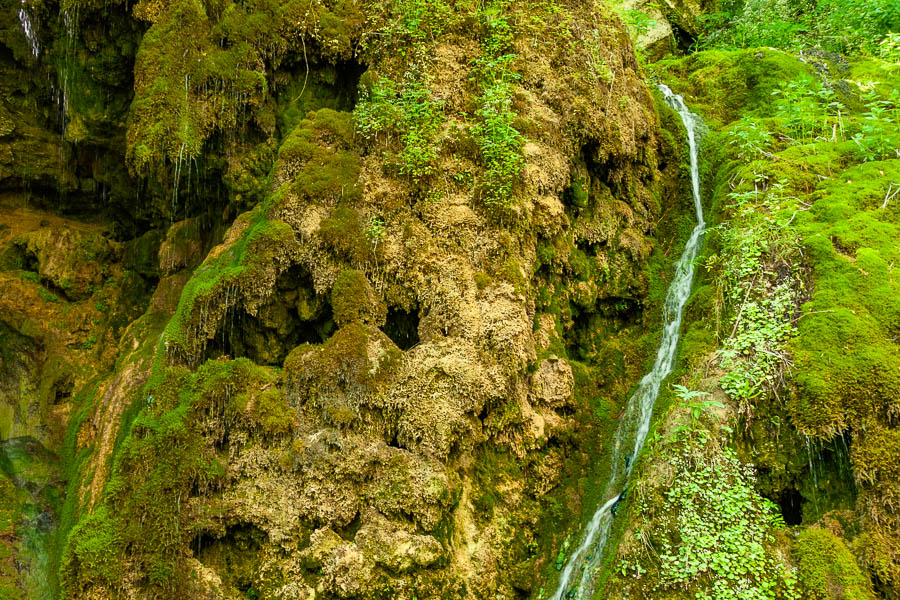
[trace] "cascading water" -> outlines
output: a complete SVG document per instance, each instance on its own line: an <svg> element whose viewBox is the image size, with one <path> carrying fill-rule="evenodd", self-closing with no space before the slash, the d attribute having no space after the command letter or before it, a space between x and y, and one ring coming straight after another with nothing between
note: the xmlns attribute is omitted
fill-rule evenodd
<svg viewBox="0 0 900 600"><path fill-rule="evenodd" d="M678 112L687 131L690 155L692 193L697 222L676 265L675 274L667 293L664 306L662 336L653 368L640 382L639 387L629 399L616 435L612 456L612 470L603 496L607 499L592 516L581 543L571 555L562 571L558 587L551 600L567 598L587 599L592 595L594 573L601 562L611 523L620 500L624 498L628 480L634 463L645 442L654 406L662 383L673 368L685 304L690 294L694 272L694 263L705 226L701 202L698 159L698 136L699 118L688 110L682 98L665 85L659 85L660 89L668 105ZM622 457L623 448L631 453Z"/></svg>
<svg viewBox="0 0 900 600"><path fill-rule="evenodd" d="M19 20L25 35L30 45L33 56L36 58L40 55L40 47L35 26L34 26L30 12L26 0L22 0L20 6L18 13Z"/></svg>

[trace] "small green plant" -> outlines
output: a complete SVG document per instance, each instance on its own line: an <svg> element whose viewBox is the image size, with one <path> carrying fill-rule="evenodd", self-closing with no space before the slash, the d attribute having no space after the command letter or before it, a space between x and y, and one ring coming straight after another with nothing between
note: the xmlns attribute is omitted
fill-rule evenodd
<svg viewBox="0 0 900 600"><path fill-rule="evenodd" d="M39 275L35 272L27 271L23 271L19 276L24 280L26 280L36 284L40 283Z"/></svg>
<svg viewBox="0 0 900 600"><path fill-rule="evenodd" d="M430 89L431 78L421 65L413 64L399 83L388 78L381 78L369 89L361 90L361 98L354 112L357 131L366 140L374 140L379 134L399 138L400 149L396 156L396 163L400 174L417 181L433 173L439 150L436 137L443 123L440 101L434 99Z"/></svg>
<svg viewBox="0 0 900 600"><path fill-rule="evenodd" d="M483 201L490 207L506 208L511 205L513 187L519 178L524 164L522 152L524 138L513 125L516 114L512 107L514 86L519 77L510 67L517 55L509 52L513 37L512 24L503 13L504 1L496 0L482 7L479 16L486 33L482 46L483 55L474 61L473 79L481 87L476 114L479 121L472 132L482 155L484 171L481 187Z"/></svg>
<svg viewBox="0 0 900 600"><path fill-rule="evenodd" d="M41 287L38 291L40 296L43 301L47 302L58 303L60 298L54 294Z"/></svg>
<svg viewBox="0 0 900 600"><path fill-rule="evenodd" d="M857 145L856 157L864 162L896 158L900 158L900 137L896 133L900 125L900 91L894 89L891 98L883 99L873 91L869 92L865 97L866 103L866 110L863 114L863 119L859 124L859 130L852 138Z"/></svg>
<svg viewBox="0 0 900 600"><path fill-rule="evenodd" d="M656 26L656 20L646 12L641 10L632 9L625 11L625 22L633 38L636 39L644 35ZM650 10L659 10L659 4L655 3L649 3L644 6Z"/></svg>
<svg viewBox="0 0 900 600"><path fill-rule="evenodd" d="M676 471L672 486L664 492L668 504L663 519L666 524L666 530L677 534L676 538L664 538L659 554L662 586L673 589L689 585L697 588L696 598L706 600L771 600L779 599L799 600L799 595L790 577L790 573L769 548L772 541L770 530L784 526L774 515L776 511L771 503L760 497L754 488L754 468L742 464L730 448L721 448L712 453L704 452L701 461L686 444L672 454L669 459Z"/></svg>
<svg viewBox="0 0 900 600"><path fill-rule="evenodd" d="M377 249L378 244L383 238L385 234L385 221L379 216L373 215L370 219L365 231L366 239L372 244L374 249Z"/></svg>
<svg viewBox="0 0 900 600"><path fill-rule="evenodd" d="M698 400L710 394L706 392L696 391L689 390L686 386L675 384L672 386L680 401L680 405L689 410L693 425L697 423L703 413L713 407L720 408L724 408L723 404L719 402L710 400Z"/></svg>
<svg viewBox="0 0 900 600"><path fill-rule="evenodd" d="M748 160L758 159L771 154L770 150L773 142L770 134L762 124L748 116L744 117L735 123L729 133L729 144L738 148L738 158Z"/></svg>
<svg viewBox="0 0 900 600"><path fill-rule="evenodd" d="M839 133L843 134L843 115L846 109L836 98L836 93L825 82L802 78L785 84L771 93L776 97L777 117L783 121L787 133L797 141L811 141L817 138L836 140Z"/></svg>

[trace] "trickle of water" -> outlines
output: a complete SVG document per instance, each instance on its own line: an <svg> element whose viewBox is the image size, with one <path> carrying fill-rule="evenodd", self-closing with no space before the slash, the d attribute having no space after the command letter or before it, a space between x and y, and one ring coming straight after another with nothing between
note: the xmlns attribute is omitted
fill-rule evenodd
<svg viewBox="0 0 900 600"><path fill-rule="evenodd" d="M817 473L813 459L812 444L809 436L804 435L806 448L808 457L809 470L813 480L813 489L812 487L813 502L816 513L816 519L819 519L820 513L817 498L817 492L819 488Z"/></svg>
<svg viewBox="0 0 900 600"><path fill-rule="evenodd" d="M18 12L18 16L25 35L30 45L33 56L36 58L40 55L40 47L36 29L27 5L27 0L21 0L20 8Z"/></svg>
<svg viewBox="0 0 900 600"><path fill-rule="evenodd" d="M663 313L663 332L653 368L640 382L637 390L629 399L615 438L612 457L612 471L606 485L604 497L608 498L592 516L580 545L571 555L561 574L558 587L551 600L567 598L585 599L592 595L595 572L601 563L611 523L619 503L624 497L628 479L648 434L652 413L662 382L670 373L674 365L684 309L692 287L695 259L697 255L705 225L701 202L698 151L700 118L689 111L682 98L665 85L659 85L665 100L680 116L687 132L690 156L692 193L697 222L675 267L675 275L667 292ZM622 448L630 450L622 460ZM624 473L621 468L624 462Z"/></svg>

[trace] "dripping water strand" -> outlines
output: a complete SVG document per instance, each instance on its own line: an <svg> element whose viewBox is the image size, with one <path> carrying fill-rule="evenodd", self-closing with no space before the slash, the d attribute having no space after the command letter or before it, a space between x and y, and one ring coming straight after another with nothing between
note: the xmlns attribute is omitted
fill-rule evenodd
<svg viewBox="0 0 900 600"><path fill-rule="evenodd" d="M69 88L71 83L76 45L76 37L78 25L78 8L77 7L64 10L62 14L63 24L66 32L65 41L65 52L62 71L59 75L59 87L57 91L57 101L59 113L59 121L62 138L65 142L68 122Z"/></svg>
<svg viewBox="0 0 900 600"><path fill-rule="evenodd" d="M570 557L561 573L559 585L551 600L567 598L587 599L592 595L594 574L600 565L612 521L619 503L625 496L625 491L635 460L642 449L648 433L653 410L662 382L670 373L674 364L684 308L692 286L695 261L705 226L701 202L698 153L699 118L688 110L682 98L676 95L666 85L659 85L667 104L679 114L686 129L690 153L691 187L697 222L675 267L675 274L666 295L663 311L663 331L653 368L640 382L637 389L627 402L625 411L617 431L612 451L611 473L605 487L604 497L606 501L593 514L580 544ZM622 456L623 450L630 453Z"/></svg>
<svg viewBox="0 0 900 600"><path fill-rule="evenodd" d="M185 146L183 142L180 147L178 156L174 170L174 180L171 201L170 220L170 224L174 224L176 219L176 215L180 181L182 172L183 159Z"/></svg>
<svg viewBox="0 0 900 600"><path fill-rule="evenodd" d="M20 8L18 12L18 16L26 38L29 43L33 57L38 59L40 52L40 47L36 28L33 20L26 0L21 0Z"/></svg>

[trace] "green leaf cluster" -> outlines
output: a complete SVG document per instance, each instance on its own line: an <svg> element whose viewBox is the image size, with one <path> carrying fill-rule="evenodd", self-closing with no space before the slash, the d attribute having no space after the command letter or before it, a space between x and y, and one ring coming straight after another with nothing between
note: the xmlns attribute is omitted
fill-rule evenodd
<svg viewBox="0 0 900 600"><path fill-rule="evenodd" d="M484 165L484 173L481 188L483 201L490 207L507 208L511 206L513 189L520 177L524 165L523 146L525 137L512 125L517 115L513 107L514 87L520 77L510 68L518 55L510 51L514 35L512 24L503 11L505 2L498 0L487 4L481 9L478 15L486 34L482 44L482 56L474 61L473 79L481 88L476 113L478 124L474 127L473 135L478 145Z"/></svg>

